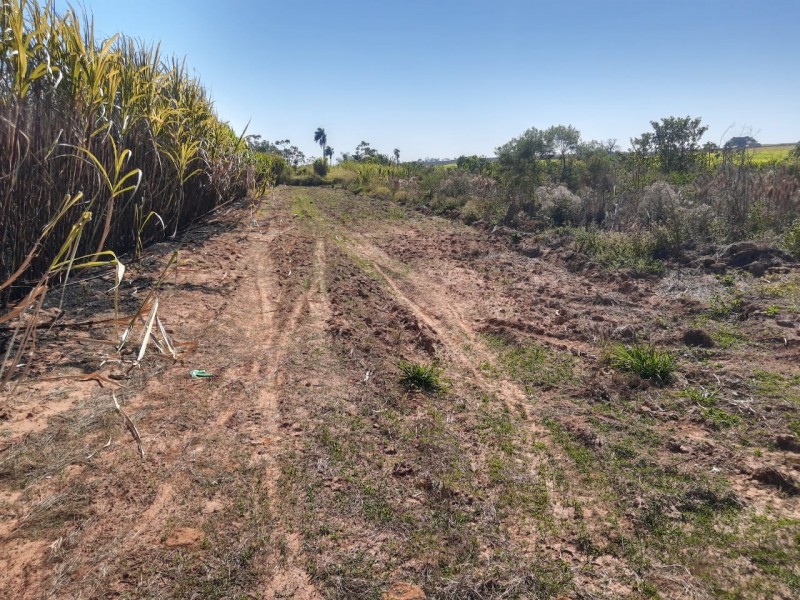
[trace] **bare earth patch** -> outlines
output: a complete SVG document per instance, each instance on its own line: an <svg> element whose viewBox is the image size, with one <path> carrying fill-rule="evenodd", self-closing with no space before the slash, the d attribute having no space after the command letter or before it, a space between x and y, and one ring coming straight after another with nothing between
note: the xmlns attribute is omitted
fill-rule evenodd
<svg viewBox="0 0 800 600"><path fill-rule="evenodd" d="M178 248L179 266L162 283L159 313L179 352L176 361L151 349L135 369L128 354L114 363L114 328L106 324L42 328L28 374L0 399L0 586L14 597L391 598L792 598L800 594L800 340L799 273L787 268L758 277L736 272L724 278L678 266L657 277L607 270L575 256L570 240L546 233L520 238L404 211L394 205L329 189L278 188L256 213L234 211L189 233L180 245L161 244L129 269L122 310L132 312ZM669 381L650 380L612 367L609 352L620 347L652 346L674 356L676 367ZM108 287L101 281L69 288L64 323L95 321L112 314ZM415 365L436 379L430 390L404 383L400 364ZM144 459L112 398L112 392L141 435ZM192 369L206 369L213 378L191 378Z"/></svg>

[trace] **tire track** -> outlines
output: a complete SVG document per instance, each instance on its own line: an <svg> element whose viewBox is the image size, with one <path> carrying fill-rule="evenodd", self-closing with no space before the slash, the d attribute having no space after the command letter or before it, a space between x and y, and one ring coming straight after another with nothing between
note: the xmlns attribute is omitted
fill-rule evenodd
<svg viewBox="0 0 800 600"><path fill-rule="evenodd" d="M434 284L428 282L416 283L417 274L408 274L409 286L414 288L414 293L407 293L402 289L399 280L390 274L392 270L391 259L380 250L361 237L350 246L360 260L365 261L374 269L390 289L394 296L411 311L417 319L432 329L437 336L441 340L452 360L465 370L476 385L495 394L508 405L519 405L528 402L528 394L515 383L505 380L490 380L481 371L479 365L492 363L496 357L485 345L476 331L469 326L465 318L457 309L452 299L440 293ZM423 306L416 298L423 295L419 289L425 289L424 295L428 301L437 307L437 314ZM545 429L534 421L529 424L532 431L538 434L545 433Z"/></svg>
<svg viewBox="0 0 800 600"><path fill-rule="evenodd" d="M281 473L280 456L288 451L293 444L293 437L280 435L285 411L281 407L281 388L286 382L282 368L292 346L296 345L302 329L321 327L330 309L325 291L325 246L322 240L316 241L312 271L313 283L288 309L288 317L280 323L276 317L282 310L282 299L270 300L270 291L278 288L276 272L271 263L260 263L256 276L256 285L258 289L260 330L270 332L269 336L255 351L257 359L252 366L261 383L256 403L264 417L260 431L268 445L268 451L254 455L253 460L261 462L266 474L265 490L275 526L274 536L284 541L281 565L274 565L270 579L264 582L263 598L295 598L299 600L313 600L322 597L311 582L309 576L301 566L304 562L300 536L288 528L279 516L286 512L281 505L278 483ZM262 372L262 363L267 366Z"/></svg>

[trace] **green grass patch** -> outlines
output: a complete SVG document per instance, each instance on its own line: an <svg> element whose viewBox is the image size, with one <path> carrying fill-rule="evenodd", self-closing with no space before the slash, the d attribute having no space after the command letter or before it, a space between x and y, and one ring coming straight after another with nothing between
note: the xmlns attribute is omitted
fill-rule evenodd
<svg viewBox="0 0 800 600"><path fill-rule="evenodd" d="M617 344L609 350L608 361L611 366L620 370L634 373L645 379L654 380L660 383L668 383L672 381L674 372L677 367L677 359L671 352L659 350L651 345L638 344L631 346Z"/></svg>
<svg viewBox="0 0 800 600"><path fill-rule="evenodd" d="M712 338L719 347L723 349L731 349L747 341L747 337L734 327L726 326L718 326L711 331L710 334Z"/></svg>
<svg viewBox="0 0 800 600"><path fill-rule="evenodd" d="M741 313L744 305L744 300L741 292L735 291L722 294L716 293L712 294L707 311L710 317L719 320L726 319L734 315Z"/></svg>
<svg viewBox="0 0 800 600"><path fill-rule="evenodd" d="M751 385L757 393L768 397L786 399L790 400L796 403L800 403L800 375L785 375L776 372L763 370L755 370L751 376Z"/></svg>
<svg viewBox="0 0 800 600"><path fill-rule="evenodd" d="M406 361L402 361L397 365L401 372L400 382L409 389L419 390L424 392L439 393L446 391L447 387L447 382L442 378L443 370L435 362L427 365L419 363Z"/></svg>
<svg viewBox="0 0 800 600"><path fill-rule="evenodd" d="M769 280L761 286L760 291L764 296L775 298L797 298L800 294L800 283L796 277L788 277L775 280Z"/></svg>
<svg viewBox="0 0 800 600"><path fill-rule="evenodd" d="M575 247L578 252L588 255L603 266L612 269L629 269L640 274L662 274L664 270L664 265L662 261L655 258L658 246L654 237L648 233L632 233L610 232L593 229L580 229L576 231Z"/></svg>
<svg viewBox="0 0 800 600"><path fill-rule="evenodd" d="M490 347L498 351L499 365L494 368L482 364L482 370L496 373L503 372L508 376L524 385L529 393L536 387L552 387L574 380L573 366L574 361L571 355L564 355L539 344L531 342L519 344L508 340L502 336L493 334L486 337Z"/></svg>
<svg viewBox="0 0 800 600"><path fill-rule="evenodd" d="M742 420L740 416L729 412L719 407L720 402L717 388L696 387L688 387L679 393L680 396L692 402L700 407L700 413L705 422L717 429L723 429L733 427L739 425Z"/></svg>
<svg viewBox="0 0 800 600"><path fill-rule="evenodd" d="M293 214L299 218L312 220L313 221L318 220L320 215L319 210L308 192L304 190L292 189L291 192L292 203L291 208Z"/></svg>
<svg viewBox="0 0 800 600"><path fill-rule="evenodd" d="M548 417L543 419L543 423L549 430L555 442L559 444L567 455L573 460L577 469L582 473L588 476L593 476L596 472L596 458L593 452L584 445L579 442L556 420Z"/></svg>

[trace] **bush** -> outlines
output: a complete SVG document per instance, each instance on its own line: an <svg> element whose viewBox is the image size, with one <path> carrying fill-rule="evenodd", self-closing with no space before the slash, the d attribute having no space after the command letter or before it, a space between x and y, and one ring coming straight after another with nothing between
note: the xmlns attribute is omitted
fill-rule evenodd
<svg viewBox="0 0 800 600"><path fill-rule="evenodd" d="M383 200L388 200L392 198L392 191L386 186L382 186L380 185L373 188L369 191L370 195L376 198Z"/></svg>
<svg viewBox="0 0 800 600"><path fill-rule="evenodd" d="M800 219L794 221L787 231L785 233L782 240L784 248L796 259L800 260Z"/></svg>
<svg viewBox="0 0 800 600"><path fill-rule="evenodd" d="M576 250L591 257L602 265L612 269L630 269L637 273L650 274L660 274L665 270L662 262L654 257L658 247L654 236L647 232L640 232L628 234L617 232L607 232L592 228L580 230L576 233L575 244Z"/></svg>
<svg viewBox="0 0 800 600"><path fill-rule="evenodd" d="M341 166L334 166L329 168L328 175L329 180L336 186L348 189L353 185L357 178L357 174L353 170L345 168Z"/></svg>
<svg viewBox="0 0 800 600"><path fill-rule="evenodd" d="M278 155L259 152L251 152L250 159L254 168L254 181L251 187L257 190L261 190L266 186L270 186L285 182L289 171L288 166L284 158Z"/></svg>
<svg viewBox="0 0 800 600"><path fill-rule="evenodd" d="M461 216L463 221L469 225L479 220L491 224L499 224L505 214L506 210L504 203L495 197L486 196L471 198L461 209Z"/></svg>
<svg viewBox="0 0 800 600"><path fill-rule="evenodd" d="M320 177L325 177L328 173L328 164L323 158L319 158L314 161L313 166L313 170L316 175Z"/></svg>
<svg viewBox="0 0 800 600"><path fill-rule="evenodd" d="M293 186L318 186L329 185L329 182L325 179L313 173L300 173L292 176L287 180L287 184Z"/></svg>
<svg viewBox="0 0 800 600"><path fill-rule="evenodd" d="M536 189L535 195L539 205L539 212L555 226L576 225L582 221L582 202L581 198L569 191L566 187L560 185L555 187L549 186L542 186Z"/></svg>

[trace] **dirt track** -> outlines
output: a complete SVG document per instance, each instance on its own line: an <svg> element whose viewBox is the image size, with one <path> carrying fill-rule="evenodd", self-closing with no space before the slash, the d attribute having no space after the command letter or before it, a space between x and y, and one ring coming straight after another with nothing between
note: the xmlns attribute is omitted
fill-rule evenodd
<svg viewBox="0 0 800 600"><path fill-rule="evenodd" d="M135 597L382 598L612 598L793 597L800 592L798 455L789 439L800 434L800 339L764 311L773 304L795 319L797 296L776 293L799 285L794 272L735 280L751 308L747 318L707 319L709 289L725 294L730 282L699 273L675 272L643 279L570 263L567 250L544 238L519 245L509 238L334 190L280 188L252 215L243 210L187 236L177 275L163 288L161 316L175 340L187 343L176 362L151 352L134 372L104 360L112 330L44 333L31 377L0 403L0 588L19 598ZM680 354L680 371L671 386L658 386L610 369L602 357L607 346L635 331L636 337ZM400 360L440 364L449 389L437 395L407 390L399 381ZM159 274L172 247L164 244L130 269L129 306ZM690 323L708 331L716 341L713 349L686 348L680 338ZM143 436L144 460L111 401L112 390ZM215 373L209 381L188 378L194 367ZM112 377L99 382L79 379L96 371Z"/></svg>

